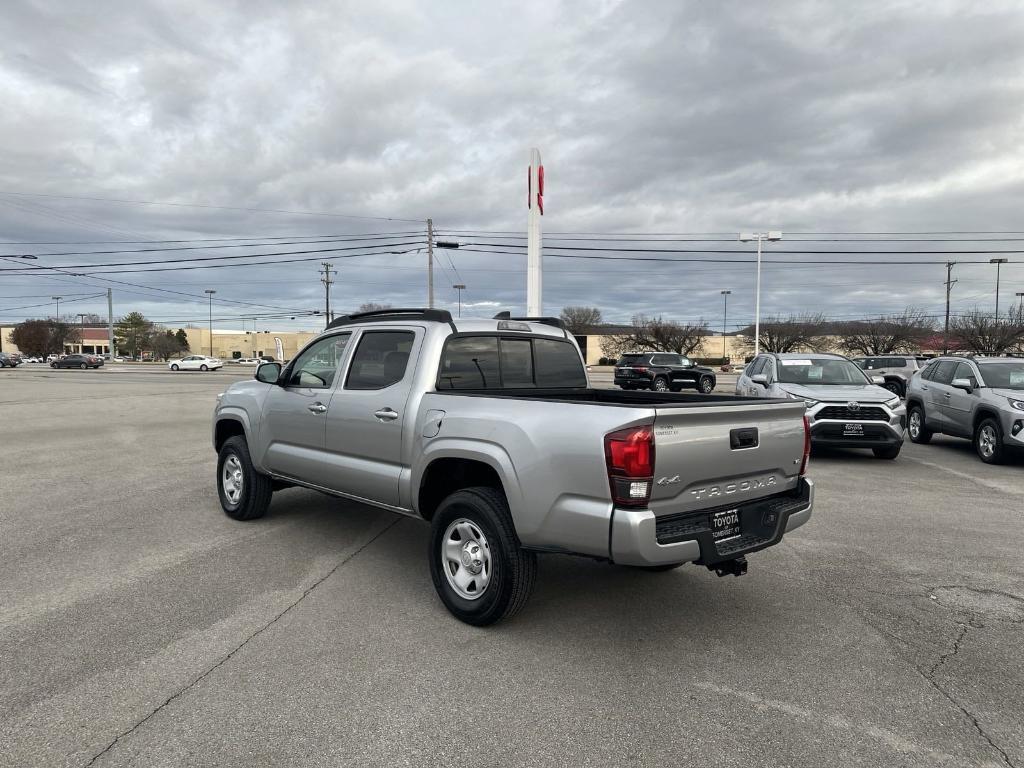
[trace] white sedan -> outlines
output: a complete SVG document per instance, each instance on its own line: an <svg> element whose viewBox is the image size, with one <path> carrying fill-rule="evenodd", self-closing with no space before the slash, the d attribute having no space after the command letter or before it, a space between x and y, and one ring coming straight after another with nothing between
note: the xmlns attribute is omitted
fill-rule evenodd
<svg viewBox="0 0 1024 768"><path fill-rule="evenodd" d="M187 370L196 370L205 371L218 369L223 366L223 361L217 358L200 355L192 355L182 358L169 361L168 366L172 371Z"/></svg>

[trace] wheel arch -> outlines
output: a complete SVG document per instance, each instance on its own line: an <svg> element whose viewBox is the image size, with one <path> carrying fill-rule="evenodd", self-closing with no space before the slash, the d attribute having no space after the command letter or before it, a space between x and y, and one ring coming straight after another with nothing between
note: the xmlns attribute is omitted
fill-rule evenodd
<svg viewBox="0 0 1024 768"><path fill-rule="evenodd" d="M424 454L423 460L413 475L411 484L414 493L412 501L414 510L424 519L431 520L442 500L452 493L463 488L477 486L492 487L504 494L514 521L517 510L521 508L522 498L516 474L510 458L501 448L490 444L478 445L450 444L440 445Z"/></svg>
<svg viewBox="0 0 1024 768"><path fill-rule="evenodd" d="M234 412L219 415L214 424L213 433L213 441L215 450L219 452L224 443L232 436L241 436L245 438L247 443L250 443L248 421L244 414Z"/></svg>
<svg viewBox="0 0 1024 768"><path fill-rule="evenodd" d="M997 429L1002 433L1002 428L998 412L988 407L981 407L976 412L972 421L972 437L976 432L981 422L986 419L992 419L996 424Z"/></svg>

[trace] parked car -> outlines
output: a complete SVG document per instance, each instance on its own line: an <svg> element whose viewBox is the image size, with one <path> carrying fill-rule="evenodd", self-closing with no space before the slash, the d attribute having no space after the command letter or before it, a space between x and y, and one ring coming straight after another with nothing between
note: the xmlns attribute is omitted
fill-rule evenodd
<svg viewBox="0 0 1024 768"><path fill-rule="evenodd" d="M218 369L223 367L223 361L217 358L200 355L190 355L182 358L170 360L167 365L172 371L187 370L196 370L205 371Z"/></svg>
<svg viewBox="0 0 1024 768"><path fill-rule="evenodd" d="M805 475L809 435L802 402L693 394L643 393L590 388L579 348L558 319L510 318L506 312L491 320L454 319L446 310L395 310L361 313L336 319L286 366L266 362L256 369L255 380L233 383L218 399L212 426L218 496L225 514L239 521L262 517L276 488L300 485L430 522L428 558L433 584L444 606L463 622L483 626L515 614L527 600L536 575L536 551L577 554L658 571L695 561L721 575L745 573L747 554L776 544L811 516L813 487Z"/></svg>
<svg viewBox="0 0 1024 768"><path fill-rule="evenodd" d="M935 432L972 440L977 454L982 461L992 464L1003 462L1008 449L1024 447L1024 359L971 357L944 356L934 359L911 380L907 400L910 440L916 443L928 443Z"/></svg>
<svg viewBox="0 0 1024 768"><path fill-rule="evenodd" d="M15 368L23 361L18 357L8 353L0 352L0 368L8 367L11 368Z"/></svg>
<svg viewBox="0 0 1024 768"><path fill-rule="evenodd" d="M614 371L614 383L623 389L648 389L661 392L668 391L677 392L684 388L694 388L705 394L712 392L716 383L715 372L710 368L698 366L685 356L666 353L636 353L625 354L617 361Z"/></svg>
<svg viewBox="0 0 1024 768"><path fill-rule="evenodd" d="M906 410L898 396L881 386L882 377L871 379L858 367L842 355L822 354L785 354L763 353L754 359L737 381L736 393L741 396L772 398L787 397L804 401L813 445L872 449L875 457L894 460L901 452L906 424Z"/></svg>
<svg viewBox="0 0 1024 768"><path fill-rule="evenodd" d="M258 358L239 358L233 361L237 364L245 366L255 366L259 365L263 361Z"/></svg>
<svg viewBox="0 0 1024 768"><path fill-rule="evenodd" d="M90 368L97 369L104 365L103 358L95 355L75 354L71 354L58 358L50 363L51 368L77 368L86 369Z"/></svg>
<svg viewBox="0 0 1024 768"><path fill-rule="evenodd" d="M908 385L912 377L919 369L918 361L914 356L893 355L851 358L852 362L872 376L879 375L884 378L884 387L900 397L905 397Z"/></svg>

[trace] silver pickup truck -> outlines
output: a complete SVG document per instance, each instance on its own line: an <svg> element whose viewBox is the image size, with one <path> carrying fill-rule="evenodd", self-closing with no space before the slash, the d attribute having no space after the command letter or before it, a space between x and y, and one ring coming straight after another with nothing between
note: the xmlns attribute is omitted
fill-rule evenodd
<svg viewBox="0 0 1024 768"><path fill-rule="evenodd" d="M260 365L253 380L234 384L219 396L213 420L219 499L226 514L241 521L263 516L276 489L303 486L430 522L428 559L433 583L446 608L464 622L483 626L515 614L526 602L535 581L537 552L576 554L651 570L666 570L691 561L725 575L746 572L745 554L771 546L810 518L814 488L805 475L810 440L802 402L699 394L678 394L591 389L578 347L557 319L497 317L489 320L454 320L446 310L394 309L339 317L284 368L276 362Z"/></svg>

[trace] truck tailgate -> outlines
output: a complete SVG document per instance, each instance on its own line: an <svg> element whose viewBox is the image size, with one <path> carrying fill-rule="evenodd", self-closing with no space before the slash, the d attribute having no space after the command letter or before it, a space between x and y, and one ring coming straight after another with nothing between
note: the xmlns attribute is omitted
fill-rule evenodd
<svg viewBox="0 0 1024 768"><path fill-rule="evenodd" d="M696 408L657 407L654 425L655 449L654 483L649 508L658 516L710 508L733 503L741 504L794 488L798 483L804 448L804 402L795 401L757 404L732 403Z"/></svg>

